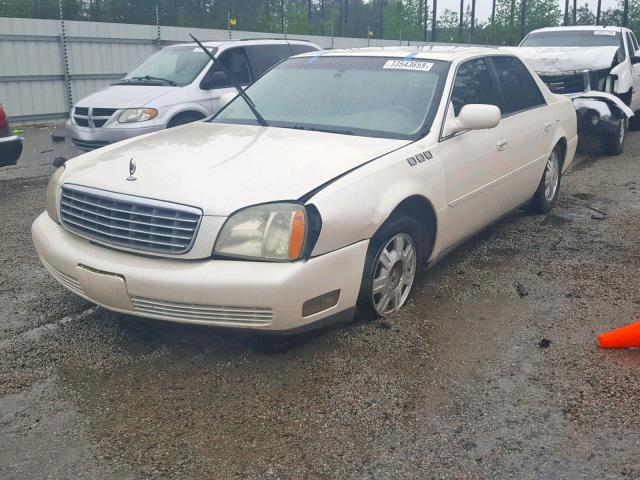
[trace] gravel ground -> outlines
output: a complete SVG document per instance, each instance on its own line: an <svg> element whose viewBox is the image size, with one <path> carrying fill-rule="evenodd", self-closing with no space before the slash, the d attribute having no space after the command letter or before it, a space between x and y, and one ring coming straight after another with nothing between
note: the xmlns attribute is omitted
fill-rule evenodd
<svg viewBox="0 0 640 480"><path fill-rule="evenodd" d="M73 150L63 144L48 145L47 131L27 131L27 152L16 168L0 171L0 200L2 207L0 302L0 479L88 479L313 478L598 479L640 478L640 350L606 351L597 348L595 334L639 319L640 211L640 135L630 135L624 156L604 157L582 154L563 182L558 207L548 216L535 216L514 212L473 239L419 279L410 304L399 314L384 321L362 322L283 340L249 334L147 321L104 311L67 292L43 271L30 244L29 226L41 209L52 156Z"/></svg>

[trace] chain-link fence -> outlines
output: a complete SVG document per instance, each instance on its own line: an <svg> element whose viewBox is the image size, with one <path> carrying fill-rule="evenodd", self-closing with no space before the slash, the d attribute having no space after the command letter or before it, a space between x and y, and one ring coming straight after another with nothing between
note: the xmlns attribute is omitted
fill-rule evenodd
<svg viewBox="0 0 640 480"><path fill-rule="evenodd" d="M614 4L607 2L607 8L602 7L602 0L595 0L591 3L580 3L576 0L459 0L427 0L0 0L0 17L78 20L115 23L239 30L280 34L321 35L406 41L428 41L514 45L531 29L562 24L595 24L640 26L640 0L619 0Z"/></svg>

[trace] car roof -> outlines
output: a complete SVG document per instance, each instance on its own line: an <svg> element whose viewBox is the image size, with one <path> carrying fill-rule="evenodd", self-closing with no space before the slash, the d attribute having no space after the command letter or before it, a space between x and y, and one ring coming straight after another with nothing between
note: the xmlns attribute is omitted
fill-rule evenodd
<svg viewBox="0 0 640 480"><path fill-rule="evenodd" d="M288 39L274 39L264 38L262 39L245 39L235 40L213 41L201 41L204 46L214 48L227 48L239 46L258 45L284 45L289 44L308 45L320 49L320 47L311 42L306 40ZM164 48L181 47L197 47L198 45L193 42L189 42L185 43L180 43L166 47Z"/></svg>
<svg viewBox="0 0 640 480"><path fill-rule="evenodd" d="M482 55L513 55L500 50L496 47L489 46L485 47L465 45L456 45L452 46L438 45L422 45L420 46L368 47L345 49L326 50L320 53L323 56L351 56L374 57L388 57L406 59L427 59L448 61L461 60ZM296 56L301 57L318 55L318 52L309 52Z"/></svg>
<svg viewBox="0 0 640 480"><path fill-rule="evenodd" d="M619 32L629 30L629 29L623 27L615 26L608 26L586 25L578 25L574 26L545 27L543 28L533 30L529 33L537 32L556 31L581 30L586 31L605 30L609 30Z"/></svg>

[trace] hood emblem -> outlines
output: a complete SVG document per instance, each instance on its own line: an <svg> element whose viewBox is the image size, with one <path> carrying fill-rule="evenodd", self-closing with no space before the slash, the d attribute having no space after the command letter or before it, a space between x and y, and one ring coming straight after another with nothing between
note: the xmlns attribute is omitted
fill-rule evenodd
<svg viewBox="0 0 640 480"><path fill-rule="evenodd" d="M129 166L129 176L125 179L128 181L134 181L138 178L134 176L134 172L135 174L137 168L134 160L133 157L130 159Z"/></svg>

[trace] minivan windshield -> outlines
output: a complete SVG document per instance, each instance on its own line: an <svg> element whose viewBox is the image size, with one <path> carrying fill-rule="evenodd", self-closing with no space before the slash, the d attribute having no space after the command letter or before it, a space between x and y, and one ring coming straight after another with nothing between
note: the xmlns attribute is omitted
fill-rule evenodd
<svg viewBox="0 0 640 480"><path fill-rule="evenodd" d="M520 45L522 47L572 47L621 46L621 37L620 33L612 30L562 30L560 31L549 31L533 32L527 35Z"/></svg>
<svg viewBox="0 0 640 480"><path fill-rule="evenodd" d="M445 80L449 67L449 62L407 58L314 55L289 59L268 72L246 90L256 108L270 126L388 138L413 139L425 134L429 129L441 98ZM243 99L237 98L221 111L212 121L218 123L258 124L256 119Z"/></svg>
<svg viewBox="0 0 640 480"><path fill-rule="evenodd" d="M164 48L149 58L115 84L123 84L184 86L191 83L209 62L209 57L197 46L174 46ZM214 55L217 49L211 47L210 50Z"/></svg>

